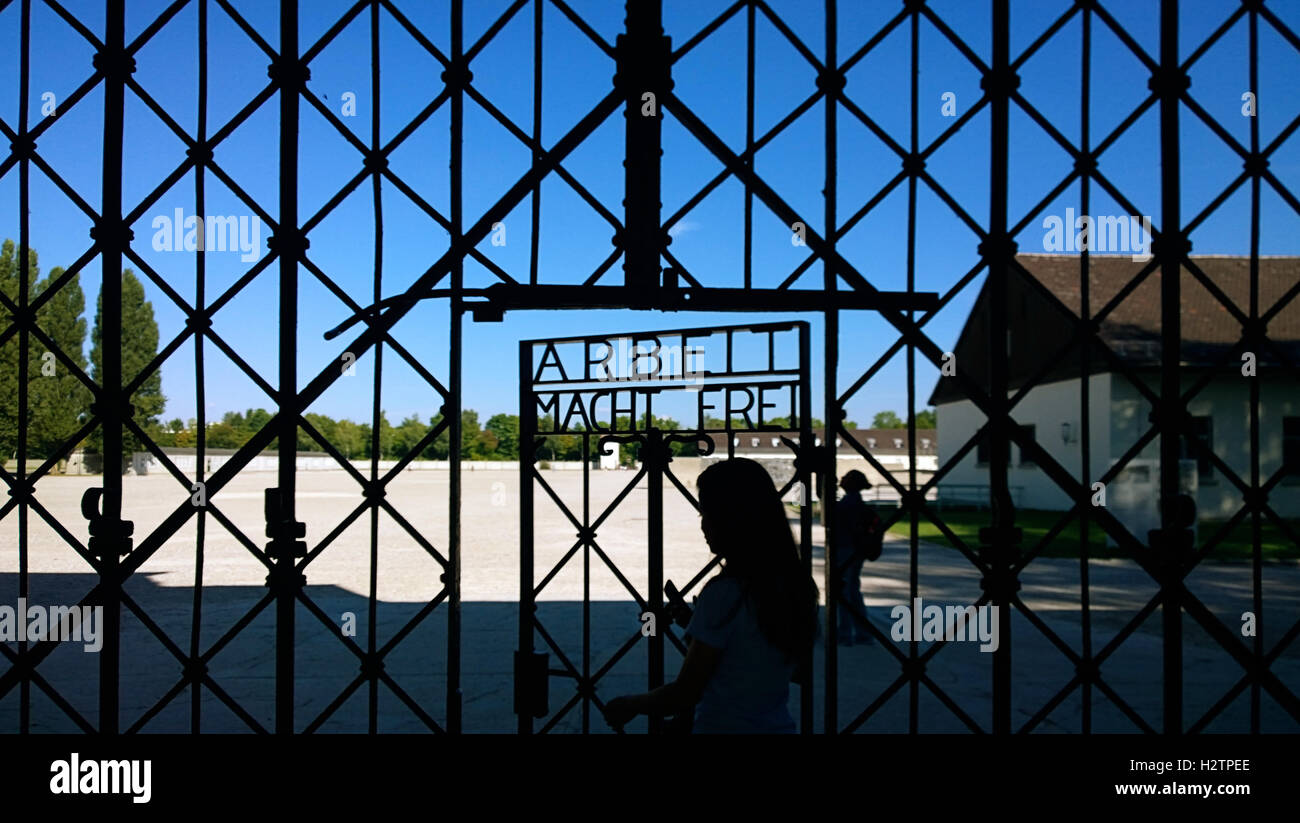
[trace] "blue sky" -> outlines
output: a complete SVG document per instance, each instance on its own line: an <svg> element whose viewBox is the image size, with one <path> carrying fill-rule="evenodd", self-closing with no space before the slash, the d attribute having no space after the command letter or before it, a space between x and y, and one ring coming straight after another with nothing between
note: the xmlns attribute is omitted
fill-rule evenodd
<svg viewBox="0 0 1300 823"><path fill-rule="evenodd" d="M518 312L499 324L465 324L464 405L486 415L516 411L518 339L781 319L794 315L610 312ZM543 6L543 143L551 146L608 91L615 64L549 3ZM736 152L745 146L745 19L742 12L674 65L675 92ZM33 3L31 93L18 101L18 49L0 54L0 115L12 128L23 107L33 127L40 119L44 91L62 102L90 73L92 47L43 4ZM607 256L613 229L564 182L553 175L543 184L538 266L542 283L580 283ZM743 188L729 179L678 224L671 250L705 285L738 286L742 283ZM820 102L757 154L756 170L817 232L822 232L824 116ZM366 181L311 232L309 257L363 306L374 295L372 197ZM197 129L197 7L193 2L139 53L135 78L187 132ZM528 168L531 153L479 106L466 101L463 212L469 226ZM905 147L910 141L910 25L903 25L849 71L845 93ZM440 66L385 12L381 24L380 134L386 142L440 91ZM215 4L209 6L208 130L220 128L267 84L266 57ZM532 129L532 4L511 20L473 62L474 86L526 132ZM1078 141L1081 21L1076 17L1022 68L1021 93L1068 138ZM345 91L356 94L356 116L341 121L368 143L372 113L368 11L360 15L313 61L310 90L338 116ZM400 293L447 249L447 233L385 181L382 295ZM933 192L921 186L917 211L916 288L944 292L977 262L976 237ZM878 288L906 287L907 188L902 184L840 241L840 251ZM941 115L942 94L954 93L959 115L979 99L979 73L928 21L921 22L918 137L924 147L953 121ZM98 206L103 94L96 89L65 114L38 143L38 152L91 206ZM814 91L815 70L761 14L757 15L755 129L760 136ZM273 384L277 367L277 266L270 267L214 317L214 330ZM1249 146L1250 119L1241 115L1241 94L1249 89L1244 19L1192 67L1191 95L1238 140ZM1110 31L1093 19L1092 142L1109 133L1147 95L1147 72ZM277 104L274 96L216 149L216 162L273 216L277 213ZM361 168L360 156L313 107L303 104L301 122L300 213L306 221ZM135 95L127 94L124 198L128 211L182 162L185 146ZM978 223L988 219L988 114L985 110L930 158L927 169ZM1011 221L1018 221L1070 170L1071 160L1027 115L1012 107ZM1101 156L1100 169L1159 227L1158 111L1153 107ZM843 108L839 115L839 218L846 221L896 173L900 161ZM90 220L39 171L32 170L31 241L44 268L71 264L87 249ZM443 106L392 154L389 167L444 215L449 215L449 107ZM1258 122L1265 145L1300 113L1300 54L1261 20ZM1183 220L1201 211L1240 171L1240 161L1211 131L1183 109ZM341 354L350 336L326 343L322 335L351 312L304 268L300 287L299 372L303 384ZM616 112L563 165L621 220L623 120ZM194 175L183 176L136 224L134 248L186 301L196 298L194 253L154 251L152 218L194 209ZM664 124L663 213L667 219L722 166L670 115ZM807 257L780 220L755 200L753 282L774 287ZM447 378L446 303L426 300L395 327L394 335L439 378ZM896 338L891 327L868 312L842 314L840 386L854 381ZM1250 189L1244 186L1193 234L1194 253L1241 254L1249 250ZM206 345L207 415L274 403L211 345ZM413 412L427 419L440 405L436 393L391 352L385 354L382 404L394 422ZM866 425L877 410L906 411L906 369L901 352L848 403L849 417ZM363 421L371 413L373 352L357 362L357 377L339 380L310 410ZM844 60L897 12L899 3L840 2L838 55ZM530 204L527 199L505 219L506 245L481 244L480 251L519 280L529 277ZM1300 254L1298 216L1266 186L1262 200L1261 254ZM985 61L991 57L987 2L935 0L933 9ZM193 343L186 343L162 368L167 418L196 416ZM1012 3L1012 52L1018 56L1069 4L1063 0L1019 0ZM825 56L823 3L768 0L819 60ZM678 47L727 6L711 0L665 0L665 26ZM1158 55L1157 1L1103 3L1148 54ZM1186 56L1230 14L1234 2L1184 2L1181 47ZM445 53L450 47L448 3L399 0L396 4ZM953 346L982 279L974 282L925 327L940 346ZM300 39L306 50L348 8L344 0L303 0ZM622 2L573 0L569 3L611 45L623 24ZM251 266L234 253L208 252L206 300L213 300ZM1077 182L1027 224L1019 239L1021 251L1042 250L1043 217L1079 207ZM231 0L272 47L279 43L277 5L263 0ZM467 47L510 5L504 0L465 0ZM18 239L18 174L0 177L0 236ZM165 341L182 331L184 315L155 284L145 282ZM210 174L206 175L208 215L249 215L249 208ZM1270 167L1294 191L1300 191L1300 137L1291 136ZM127 36L130 41L166 7L164 0L128 0ZM66 2L98 36L104 30L102 2ZM822 323L814 315L814 404L820 417ZM18 43L18 3L0 11L0 43ZM917 402L922 409L937 372L918 358ZM1094 184L1091 214L1126 213ZM101 276L97 261L81 273L91 312ZM1269 4L1293 30L1300 30L1300 3ZM466 267L467 286L489 285L496 277L472 260ZM813 265L799 286L820 285L821 265ZM620 263L601 282L618 283Z"/></svg>

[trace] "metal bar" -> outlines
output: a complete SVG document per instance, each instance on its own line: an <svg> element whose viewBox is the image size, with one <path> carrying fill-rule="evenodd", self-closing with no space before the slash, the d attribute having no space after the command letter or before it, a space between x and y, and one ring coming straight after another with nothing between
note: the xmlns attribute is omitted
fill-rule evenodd
<svg viewBox="0 0 1300 823"><path fill-rule="evenodd" d="M462 333L463 313L461 309L464 269L464 255L456 257L451 271L450 350L448 397L444 406L452 417L449 428L449 506L448 567L443 575L450 592L448 605L447 728L453 735L461 732L460 650L461 608L460 590L461 534L462 353ZM459 84L450 100L450 168L451 232L453 246L463 239L463 184L464 86ZM463 0L452 0L451 9L452 65L456 71L469 72L463 52Z"/></svg>
<svg viewBox="0 0 1300 823"><path fill-rule="evenodd" d="M663 475L669 447L652 419L648 419L646 443L643 448L643 459L650 464L647 475L648 491L648 569L647 608L660 620L663 616ZM664 632L657 632L648 637L648 689L653 690L663 685L665 661ZM664 725L662 717L652 716L648 719L650 734L663 733Z"/></svg>
<svg viewBox="0 0 1300 823"><path fill-rule="evenodd" d="M1179 129L1179 91L1174 77L1179 73L1178 36L1178 6L1175 0L1160 0L1160 88L1155 89L1160 97L1161 208L1162 230L1156 250L1161 262L1161 313L1160 470L1161 530L1168 552L1173 553L1172 539L1175 528L1173 501L1179 492L1180 430L1176 412L1181 410L1179 361L1181 346L1181 322L1180 289L1182 250L1181 239ZM1171 562L1166 562L1161 582L1163 639L1163 733L1176 735L1182 733L1182 618L1179 600L1180 579L1174 576Z"/></svg>
<svg viewBox="0 0 1300 823"><path fill-rule="evenodd" d="M367 649L368 654L375 655L378 643L378 583L380 508L376 503L379 498L370 498L370 526ZM370 150L376 153L381 145L380 114L382 109L380 71L380 9L378 0L372 0L370 10L371 111ZM372 383L370 484L379 483L379 462L382 445L380 438L382 417L383 361L385 343L382 339L375 347ZM383 265L383 206L382 175L376 172L371 175L374 222L374 231L372 299L377 301L382 295ZM378 666L366 670L368 729L369 734L378 734L379 692Z"/></svg>
<svg viewBox="0 0 1300 823"><path fill-rule="evenodd" d="M842 412L837 391L839 322L838 305L842 305L835 269L830 261L835 259L837 186L837 103L829 98L825 107L825 170L824 227L828 254L823 256L824 338L824 410L828 443L824 458L818 461L821 473L818 492L820 514L823 527L825 627L823 634L825 677L823 694L824 734L838 734L838 686L837 603L839 591L834 535L834 518L836 478L834 435L840 425ZM837 65L837 0L826 0L826 58L828 69ZM815 441L809 431L807 443L813 447L807 454L816 454Z"/></svg>
<svg viewBox="0 0 1300 823"><path fill-rule="evenodd" d="M30 488L31 479L27 467L29 428L30 332L25 327L19 332L17 477L21 488ZM26 314L30 309L31 285L28 273L30 250L30 159L24 156L19 163L19 243L17 265L19 283L18 306L19 314ZM30 83L30 0L22 0L20 8L20 69L17 123L20 143L29 139L27 117ZM29 505L26 495L20 495L18 501L19 598L26 598L30 595L29 562ZM19 699L19 733L30 733L30 714L31 678L29 672L23 671ZM27 653L27 642L25 638L18 643L19 660ZM24 620L26 615L17 615L18 620Z"/></svg>
<svg viewBox="0 0 1300 823"><path fill-rule="evenodd" d="M811 348L810 329L808 323L800 323L799 328L799 357L801 376L799 392L799 452L801 456L813 454L813 438L811 422L812 404L810 380L811 368ZM798 470L798 482L800 486L800 547L803 557L803 567L808 579L812 578L813 537L812 532L812 472L807 460L803 460ZM800 729L803 734L815 733L814 718L815 682L813 660L813 651L811 643L804 662L805 681L800 687Z"/></svg>
<svg viewBox="0 0 1300 823"><path fill-rule="evenodd" d="M1264 666L1264 613L1262 570L1262 513L1256 508L1251 512L1252 551L1252 607L1257 620L1252 646L1257 665ZM1261 224L1261 177L1253 174L1251 182L1250 295L1249 315L1254 332L1260 316L1259 291L1259 251ZM1260 381L1256 378L1249 381L1250 395L1250 481L1252 490L1258 497L1261 479L1260 458L1261 439L1260 424ZM1249 75L1250 89L1256 96L1256 107L1259 93L1258 9L1251 8L1248 16L1249 36ZM1250 733L1261 733L1261 685L1258 679L1250 677L1250 694L1251 708ZM1250 146L1252 155L1259 155L1260 149L1258 117L1250 117Z"/></svg>
<svg viewBox="0 0 1300 823"><path fill-rule="evenodd" d="M533 82L532 163L535 169L541 160L542 133L543 35L543 0L534 0L533 33ZM542 178L538 177L531 193L531 224L529 268L529 285L538 284L540 228L540 199Z"/></svg>
<svg viewBox="0 0 1300 823"><path fill-rule="evenodd" d="M119 678L121 618L121 578L120 561L123 430L122 417L129 398L122 396L122 251L127 242L122 221L123 134L126 69L124 39L125 17L124 0L106 0L105 45L101 59L114 75L104 80L104 141L102 155L102 197L100 230L106 236L96 236L100 247L102 271L101 402L98 411L102 422L104 467L101 518L108 530L107 548L102 553L100 570L104 611L102 622L104 645L100 653L99 731L106 735L119 733Z"/></svg>
<svg viewBox="0 0 1300 823"><path fill-rule="evenodd" d="M1090 672L1092 662L1092 631L1090 598L1089 531L1089 505L1079 505L1079 522L1081 641L1082 659ZM1090 390L1092 345L1080 346L1080 484L1091 489L1091 394ZM1090 151L1091 69L1091 7L1084 6L1081 15L1082 44L1081 49L1080 140L1081 153L1087 155ZM1082 322L1089 323L1091 318L1090 293L1090 251L1085 248L1080 255L1080 301L1079 316ZM1090 676L1081 679L1081 734L1090 734L1092 730L1092 680ZM1091 177L1083 173L1080 177L1080 214L1091 214Z"/></svg>
<svg viewBox="0 0 1300 823"><path fill-rule="evenodd" d="M988 328L989 362L990 491L992 511L991 540L985 541L992 555L993 575L988 579L994 586L993 606L1000 610L999 623L1002 639L993 655L993 692L992 723L994 734L1011 733L1011 611L1006 568L1013 550L1008 541L1014 521L1014 511L1008 483L1008 465L1010 457L1009 421L1006 417L1009 349L1007 306L1007 281L1014 252L1007 232L1009 128L1009 102L1012 86L1009 52L1010 29L1009 0L992 0L992 65L987 78L991 106L990 221L988 238L996 244L985 252L990 259L988 289L989 324Z"/></svg>
<svg viewBox="0 0 1300 823"><path fill-rule="evenodd" d="M662 107L666 93L671 87L671 48L662 26L662 0L629 0L626 4L625 33L617 37L618 71L615 83L624 98L625 132L625 183L623 248L624 252L624 282L628 287L655 288L660 282L660 257L665 241L661 236L661 195L660 186Z"/></svg>
<svg viewBox="0 0 1300 823"><path fill-rule="evenodd" d="M582 707L582 731L585 735L590 732L590 711L594 690L591 677L591 542L589 537L590 529L590 434L585 432L581 436L583 465L582 492L582 520L583 532L580 536L583 552L582 655L582 683L588 687L587 691L579 690L583 694Z"/></svg>
<svg viewBox="0 0 1300 823"><path fill-rule="evenodd" d="M279 243L279 406L277 486L279 490L282 521L294 522L296 518L297 403L298 244L294 234L298 229L298 87L294 79L298 69L298 0L280 0L280 52L277 58L279 78ZM296 597L288 581L294 571L293 536L280 533L278 556L275 561L279 581L276 606L276 646L275 729L277 734L292 734L294 730L295 624Z"/></svg>
<svg viewBox="0 0 1300 823"><path fill-rule="evenodd" d="M746 9L746 150L743 161L752 166L754 160L755 145L754 128L755 82L755 27L756 7L753 2L748 2ZM752 288L753 208L753 189L746 186L744 190L743 241L743 284L746 289ZM833 24L828 23L828 28L833 28ZM828 103L828 108L833 108L832 104Z"/></svg>
<svg viewBox="0 0 1300 823"><path fill-rule="evenodd" d="M938 294L933 292L846 291L829 298L822 290L770 289L746 289L690 286L681 288L541 284L532 286L502 282L483 288L462 289L462 297L481 297L487 300L465 303L466 310L500 312L516 310L621 309L728 312L823 311L829 309L886 311L912 309L934 312L941 307ZM351 316L324 335L331 340L375 312L387 309L407 310L421 299L451 297L450 289L424 289L391 296Z"/></svg>
<svg viewBox="0 0 1300 823"><path fill-rule="evenodd" d="M533 538L534 516L533 484L535 439L537 424L536 405L533 399L530 384L532 377L532 344L523 340L519 345L519 369L518 380L520 427L519 450L519 534L520 543L518 625L519 636L515 667L515 692L519 734L533 734L532 715L525 704L523 686L519 681L524 676L523 661L532 657L534 646L533 620L536 609L534 587L534 542Z"/></svg>
<svg viewBox="0 0 1300 823"><path fill-rule="evenodd" d="M910 53L912 74L910 86L910 150L914 156L918 150L919 30L920 16L914 12L910 17ZM908 410L909 490L914 491L916 483L915 426L915 345L909 341L906 352ZM909 293L915 289L915 245L917 190L917 174L908 174L908 213L906 274ZM909 579L910 603L916 603L919 595L919 568L918 513L912 506L909 518ZM909 707L909 732L915 734L919 725L919 677L909 677L908 687ZM919 645L912 641L908 647L909 667L914 673L922 671L917 664ZM915 322L913 311L907 310L908 322Z"/></svg>
<svg viewBox="0 0 1300 823"><path fill-rule="evenodd" d="M205 489L206 465L206 403L204 335L196 332L194 340L196 426L196 448L195 481L197 490ZM192 616L189 653L191 660L198 660L202 652L202 612L207 512L205 504L196 515L195 574L192 598ZM207 141L207 41L208 1L201 0L198 4L198 57L197 140L202 143ZM191 733L198 734L201 730L202 682L197 676L191 684ZM194 306L202 309L206 298L206 255L195 254L196 272ZM206 168L204 164L195 164L195 214L206 215Z"/></svg>

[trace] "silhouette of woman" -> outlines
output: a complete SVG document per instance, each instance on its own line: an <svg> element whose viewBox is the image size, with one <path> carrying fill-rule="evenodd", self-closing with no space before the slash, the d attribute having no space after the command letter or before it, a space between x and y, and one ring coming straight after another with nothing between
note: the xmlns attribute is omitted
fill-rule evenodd
<svg viewBox="0 0 1300 823"><path fill-rule="evenodd" d="M799 557L782 502L769 474L760 464L742 457L711 464L697 479L702 530L711 551L723 558L723 570L702 589L687 631L688 653L675 680L648 693L618 697L605 704L605 718L618 729L637 715L676 715L694 710L694 733L794 733L796 727L788 708L789 681L813 643L817 632L818 589Z"/></svg>

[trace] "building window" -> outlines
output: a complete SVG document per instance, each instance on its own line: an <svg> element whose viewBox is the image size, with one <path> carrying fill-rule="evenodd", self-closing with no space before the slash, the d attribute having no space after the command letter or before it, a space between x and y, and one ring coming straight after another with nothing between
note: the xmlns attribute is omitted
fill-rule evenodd
<svg viewBox="0 0 1300 823"><path fill-rule="evenodd" d="M1020 448L1020 466L1037 466L1031 454L1027 454L1025 448ZM1020 428L1022 432L1029 441L1036 442L1036 425L1022 425Z"/></svg>
<svg viewBox="0 0 1300 823"><path fill-rule="evenodd" d="M1284 469L1287 477L1294 481L1300 481L1300 417L1283 417L1283 448L1282 452Z"/></svg>
<svg viewBox="0 0 1300 823"><path fill-rule="evenodd" d="M867 444L869 449L876 449L876 438L872 437L867 437Z"/></svg>
<svg viewBox="0 0 1300 823"><path fill-rule="evenodd" d="M1211 416L1192 417L1187 433L1180 441L1180 459L1196 459L1198 479L1201 483L1213 482L1214 470L1208 454L1213 451L1213 422ZM1189 441L1194 438L1201 448L1193 449Z"/></svg>

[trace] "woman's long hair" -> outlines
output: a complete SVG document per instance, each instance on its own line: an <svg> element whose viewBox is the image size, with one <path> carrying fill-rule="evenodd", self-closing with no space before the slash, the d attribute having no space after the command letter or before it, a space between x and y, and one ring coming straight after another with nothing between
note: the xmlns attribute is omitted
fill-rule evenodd
<svg viewBox="0 0 1300 823"><path fill-rule="evenodd" d="M763 635L790 660L798 660L812 646L816 632L818 592L816 584L803 566L787 519L785 507L768 472L759 463L742 457L713 463L700 474L697 483L701 513L708 520L710 547L725 559L725 574L741 579L755 604L758 623Z"/></svg>

